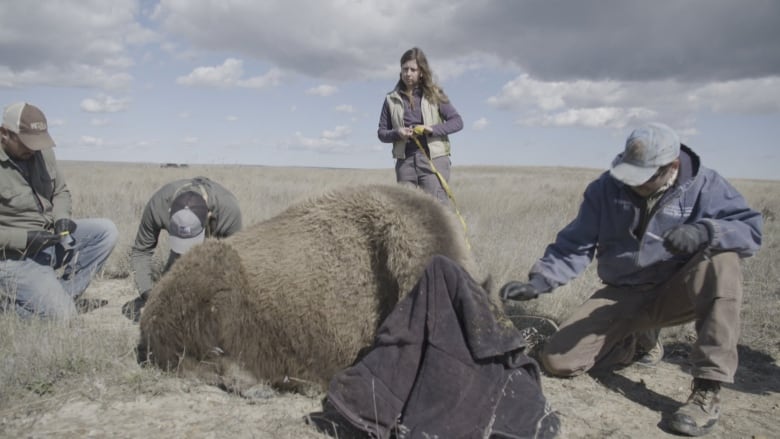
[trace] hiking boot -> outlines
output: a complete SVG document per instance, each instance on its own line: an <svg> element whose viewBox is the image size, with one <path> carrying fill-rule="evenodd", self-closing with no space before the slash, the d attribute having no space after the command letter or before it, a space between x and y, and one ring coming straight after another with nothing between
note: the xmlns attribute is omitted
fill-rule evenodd
<svg viewBox="0 0 780 439"><path fill-rule="evenodd" d="M691 436L700 436L709 433L715 426L719 418L720 412L720 400L719 396L720 386L720 382L706 379L694 378L692 386L692 392L686 403L677 410L672 416L670 422L670 428L676 432Z"/></svg>
<svg viewBox="0 0 780 439"><path fill-rule="evenodd" d="M638 347L636 359L635 359L634 363L641 366L648 367L654 367L658 365L662 359L664 355L664 347L660 341L656 341L655 345L653 347L646 351L643 349Z"/></svg>

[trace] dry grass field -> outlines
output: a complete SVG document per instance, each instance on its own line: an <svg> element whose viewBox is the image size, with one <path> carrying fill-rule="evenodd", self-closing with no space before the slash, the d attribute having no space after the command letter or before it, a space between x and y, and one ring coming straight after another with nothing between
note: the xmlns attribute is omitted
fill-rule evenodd
<svg viewBox="0 0 780 439"><path fill-rule="evenodd" d="M318 409L321 395L282 394L263 401L248 400L196 382L137 365L133 351L139 328L120 315L120 306L136 294L129 271L129 252L145 201L159 186L174 179L204 175L222 183L239 198L246 225L269 218L296 201L342 186L394 182L393 170L356 170L222 166L192 166L184 168L161 168L157 165L62 162L73 196L75 217L110 217L120 229L120 241L100 277L87 289L86 297L107 299L109 304L65 324L20 320L13 314L0 315L0 437L61 437L324 438L301 421L304 415ZM511 279L522 278L562 226L573 218L586 184L600 172L595 170L555 168L454 167L451 185L468 227L468 236L477 260L492 274L496 287ZM724 388L722 420L709 438L776 438L780 431L780 364L777 360L780 350L780 234L780 181L737 180L732 182L765 217L764 244L758 255L744 262L745 297L740 351L741 361L735 383ZM606 376L584 376L566 380L544 377L543 390L562 417L565 438L673 437L665 427L666 413L673 411L688 395L690 381L686 363L687 343L693 336L689 325L662 331L668 355L658 368L640 370L634 367ZM591 267L581 278L515 311L537 313L559 320L599 285ZM158 259L168 250L164 237Z"/></svg>

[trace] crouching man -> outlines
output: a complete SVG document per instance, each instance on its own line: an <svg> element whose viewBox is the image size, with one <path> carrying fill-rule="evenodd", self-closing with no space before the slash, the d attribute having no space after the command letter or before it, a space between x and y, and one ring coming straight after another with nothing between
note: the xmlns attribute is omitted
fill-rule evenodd
<svg viewBox="0 0 780 439"><path fill-rule="evenodd" d="M701 165L699 157L680 141L676 133L663 124L649 124L633 131L626 142L624 151L615 158L610 169L587 186L577 217L562 230L531 269L527 282L511 281L501 288L502 299L529 300L564 284L582 273L595 255L598 274L605 285L570 316L546 343L541 356L542 365L552 375L567 377L581 374L592 369L627 365L654 349L659 360L656 335L659 328L695 321L697 336L691 355L693 382L690 397L671 417L671 428L680 433L696 436L708 433L718 422L720 411L719 391L722 383L732 383L736 372L742 289L741 258L753 255L760 248L762 233L762 215L748 207L742 195L716 172Z"/></svg>
<svg viewBox="0 0 780 439"><path fill-rule="evenodd" d="M5 108L0 133L0 277L0 310L13 309L23 318L35 316L66 321L77 313L77 308L90 308L89 302L78 300L89 285L94 274L101 269L117 242L118 232L114 223L107 219L71 219L71 196L63 175L58 167L53 149L54 143L48 132L47 121L42 111L37 107L24 102L16 102Z"/></svg>
<svg viewBox="0 0 780 439"><path fill-rule="evenodd" d="M235 196L221 185L205 177L177 180L164 185L154 193L145 206L131 253L131 262L135 275L134 279L139 296L123 305L122 312L128 318L138 323L141 311L153 286L152 267L152 259L162 230L167 230L170 252L163 272L167 272L175 261L192 247L202 242L206 237L225 238L241 230L242 226L241 212Z"/></svg>

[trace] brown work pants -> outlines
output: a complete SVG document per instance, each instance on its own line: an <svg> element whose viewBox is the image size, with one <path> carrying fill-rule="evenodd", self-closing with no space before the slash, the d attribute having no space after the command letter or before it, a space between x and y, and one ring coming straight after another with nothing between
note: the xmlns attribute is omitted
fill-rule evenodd
<svg viewBox="0 0 780 439"><path fill-rule="evenodd" d="M697 335L690 358L693 377L732 383L738 362L737 345L740 328L740 311L742 299L742 276L739 256L733 252L712 253L700 252L667 281L659 286L642 291L635 288L608 286L598 291L571 315L545 345L541 358L543 367L550 373L557 376L575 376L596 368L600 369L630 364L634 358L638 333L694 321Z"/></svg>

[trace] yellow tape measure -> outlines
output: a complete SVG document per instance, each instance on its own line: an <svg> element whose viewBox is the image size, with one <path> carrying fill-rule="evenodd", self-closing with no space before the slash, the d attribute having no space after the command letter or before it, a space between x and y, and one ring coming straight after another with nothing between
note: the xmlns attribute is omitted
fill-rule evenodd
<svg viewBox="0 0 780 439"><path fill-rule="evenodd" d="M419 149L428 160L431 168L437 177L451 202L452 202L456 214L462 225L464 232L466 243L469 249L472 249L468 238L468 231L466 223L458 208L454 197L449 185L446 180L436 168L432 159L428 155L416 136L420 136L425 134L425 128L421 125L413 126L413 131L415 135L414 140Z"/></svg>

